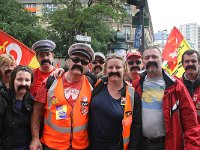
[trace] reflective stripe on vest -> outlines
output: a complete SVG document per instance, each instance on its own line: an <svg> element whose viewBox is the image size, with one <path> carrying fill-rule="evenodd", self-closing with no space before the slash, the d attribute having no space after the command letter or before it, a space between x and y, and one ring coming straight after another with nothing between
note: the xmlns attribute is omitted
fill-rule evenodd
<svg viewBox="0 0 200 150"><path fill-rule="evenodd" d="M134 92L135 92L133 87L128 86L128 91L130 95L130 102L132 110L133 110L134 104ZM128 149L127 148L127 144L129 143L130 139L130 135L127 137L123 137L124 150ZM127 106L126 104L125 107ZM132 113L132 115L133 115L133 114Z"/></svg>
<svg viewBox="0 0 200 150"><path fill-rule="evenodd" d="M44 122L44 123L51 127L53 129L61 133L70 133L71 131L71 127L61 127L54 124L52 124L50 120L52 119L52 113L49 113L49 116L47 120L45 117ZM89 124L84 124L86 125L75 127L73 127L73 132L79 132L83 130L86 130L88 125Z"/></svg>
<svg viewBox="0 0 200 150"><path fill-rule="evenodd" d="M123 138L123 142L124 144L128 144L130 140L130 136L126 138Z"/></svg>
<svg viewBox="0 0 200 150"><path fill-rule="evenodd" d="M134 94L135 92L133 88L129 86L128 85L128 90L130 94L131 99L132 109L134 106Z"/></svg>
<svg viewBox="0 0 200 150"><path fill-rule="evenodd" d="M52 117L52 112L50 112L47 119L45 117L44 119L44 123L51 127L53 129L61 133L70 133L71 131L71 127L61 127L54 124L53 125L51 121ZM47 97L48 105L48 109L50 110L52 106L51 100L50 98L54 96L54 90L57 84L58 80L56 79L55 79L48 91ZM88 124L86 124L81 126L75 127L73 127L73 132L79 132L87 129ZM91 91L93 89L91 85L90 86Z"/></svg>

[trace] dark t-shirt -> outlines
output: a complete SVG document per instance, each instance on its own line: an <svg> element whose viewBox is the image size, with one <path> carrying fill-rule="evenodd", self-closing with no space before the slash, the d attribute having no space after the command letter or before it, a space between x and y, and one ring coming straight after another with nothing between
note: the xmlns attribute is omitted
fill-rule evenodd
<svg viewBox="0 0 200 150"><path fill-rule="evenodd" d="M22 110L24 105L23 104L23 100L20 100L16 99L15 102L15 108L19 110Z"/></svg>
<svg viewBox="0 0 200 150"><path fill-rule="evenodd" d="M106 87L93 98L91 102L90 109L91 110L90 115L90 125L91 129L92 137L91 137L95 144L96 142L101 144L101 145L105 144L112 143L117 146L122 137L122 125L123 113L123 109L121 105L121 99L117 100L113 98L112 97L109 93L107 87Z"/></svg>

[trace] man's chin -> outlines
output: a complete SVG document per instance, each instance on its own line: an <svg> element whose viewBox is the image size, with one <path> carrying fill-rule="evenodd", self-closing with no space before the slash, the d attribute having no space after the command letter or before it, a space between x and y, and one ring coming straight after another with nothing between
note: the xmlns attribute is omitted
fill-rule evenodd
<svg viewBox="0 0 200 150"><path fill-rule="evenodd" d="M78 69L73 69L75 70L71 70L74 75L82 75L84 73L82 72Z"/></svg>
<svg viewBox="0 0 200 150"><path fill-rule="evenodd" d="M197 73L199 72L193 69L187 69L186 72L186 73L190 74L188 73Z"/></svg>
<svg viewBox="0 0 200 150"><path fill-rule="evenodd" d="M148 72L146 73L156 74L158 72L158 68L150 68L146 70Z"/></svg>
<svg viewBox="0 0 200 150"><path fill-rule="evenodd" d="M132 74L136 74L141 70L136 69L134 70L132 70L131 72Z"/></svg>
<svg viewBox="0 0 200 150"><path fill-rule="evenodd" d="M102 70L95 70L94 72L95 74L99 74Z"/></svg>
<svg viewBox="0 0 200 150"><path fill-rule="evenodd" d="M44 63L44 64L40 66L43 68L49 68L51 65L48 63Z"/></svg>

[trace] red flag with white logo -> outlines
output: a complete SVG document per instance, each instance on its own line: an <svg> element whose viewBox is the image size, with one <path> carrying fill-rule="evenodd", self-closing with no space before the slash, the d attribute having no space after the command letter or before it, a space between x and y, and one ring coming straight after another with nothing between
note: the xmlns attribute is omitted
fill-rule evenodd
<svg viewBox="0 0 200 150"><path fill-rule="evenodd" d="M1 30L0 31L0 54L8 53L9 54L13 55L16 61L17 65L22 64L20 65L25 65L29 66L33 68L37 68L39 67L39 63L37 61L36 56L34 51L33 51L22 43L17 40L11 36Z"/></svg>
<svg viewBox="0 0 200 150"><path fill-rule="evenodd" d="M179 77L183 75L181 74L185 71L184 70L182 66L181 59L182 59L182 55L186 50L190 49L190 47L186 40L180 32L175 26L173 29L172 29L162 53L163 61L163 68L165 68L171 75L175 75Z"/></svg>

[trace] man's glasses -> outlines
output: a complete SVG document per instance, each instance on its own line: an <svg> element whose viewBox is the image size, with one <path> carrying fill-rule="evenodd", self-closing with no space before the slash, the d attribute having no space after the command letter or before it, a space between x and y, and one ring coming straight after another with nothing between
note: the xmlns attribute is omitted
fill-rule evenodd
<svg viewBox="0 0 200 150"><path fill-rule="evenodd" d="M103 60L96 60L91 63L93 64L97 64L97 63L101 64L101 65L105 63Z"/></svg>
<svg viewBox="0 0 200 150"><path fill-rule="evenodd" d="M141 61L139 60L135 61L132 61L128 62L128 65L134 65L132 64L136 63L136 65L140 65L141 63Z"/></svg>
<svg viewBox="0 0 200 150"><path fill-rule="evenodd" d="M85 66L89 64L89 62L83 59L77 58L79 57L73 57L75 58L70 58L74 63L78 63L81 62L81 64Z"/></svg>

